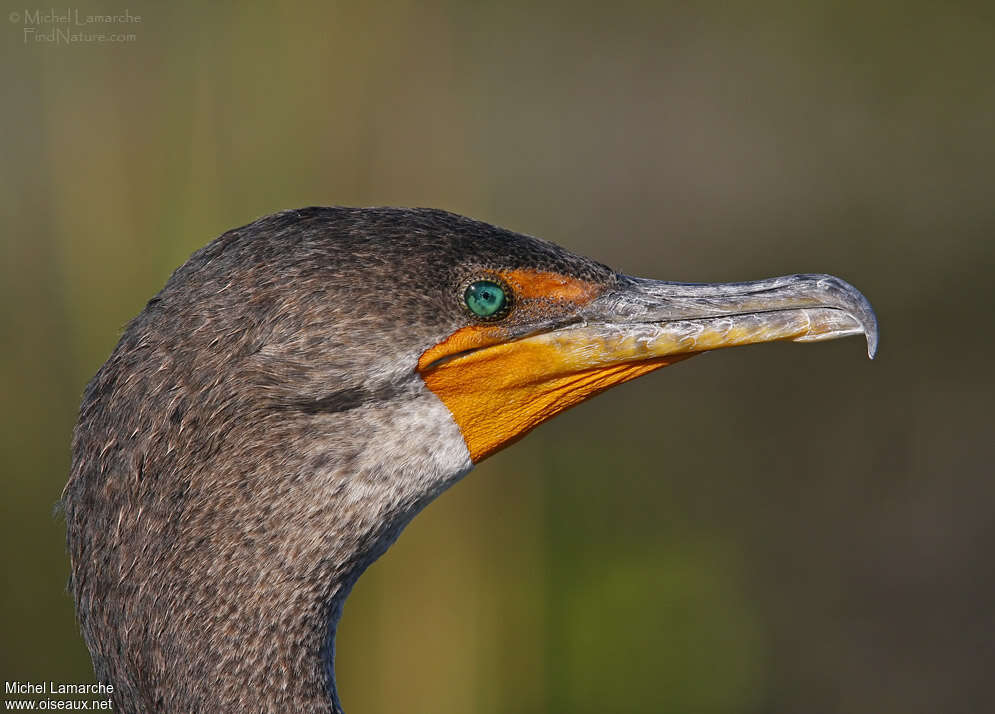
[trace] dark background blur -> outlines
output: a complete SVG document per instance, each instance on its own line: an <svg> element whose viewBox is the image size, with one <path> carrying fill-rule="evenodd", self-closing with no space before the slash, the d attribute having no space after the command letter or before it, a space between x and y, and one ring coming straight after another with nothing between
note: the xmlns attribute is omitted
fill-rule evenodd
<svg viewBox="0 0 995 714"><path fill-rule="evenodd" d="M56 44L24 35L35 6L7 3L0 18L3 155L0 171L2 382L2 679L93 681L67 594L63 524L52 512L68 471L70 434L83 386L110 352L122 328L189 253L223 231L279 209L315 204L435 206L535 234L634 274L686 281L742 280L795 272L832 272L856 284L876 306L881 324L881 356L868 363L861 341L769 345L711 354L625 385L559 418L488 462L427 510L359 583L345 610L337 657L340 689L349 712L506 712L883 713L992 711L995 622L992 329L995 256L995 6L989 1L945 2L566 3L260 3L237 8L129 1L86 3L56 12L138 14L142 21L99 30L134 34L123 42Z"/></svg>

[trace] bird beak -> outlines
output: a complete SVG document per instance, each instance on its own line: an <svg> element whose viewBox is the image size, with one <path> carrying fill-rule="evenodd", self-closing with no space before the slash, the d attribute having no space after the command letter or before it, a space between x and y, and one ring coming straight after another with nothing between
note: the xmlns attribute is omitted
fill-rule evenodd
<svg viewBox="0 0 995 714"><path fill-rule="evenodd" d="M463 353L422 374L428 387L448 406L464 436L473 461L478 462L560 412L611 387L699 353L716 349L773 341L813 342L865 334L869 357L875 356L878 338L877 322L870 304L858 290L841 279L828 275L794 275L758 281L720 284L673 283L621 276L619 283L581 307L578 322Z"/></svg>
<svg viewBox="0 0 995 714"><path fill-rule="evenodd" d="M713 284L677 283L625 277L620 287L592 302L584 312L585 323L534 336L557 341L571 352L581 348L589 367L692 354L721 348L775 341L815 342L862 334L866 336L869 358L875 357L878 338L877 322L871 305L856 288L835 276L805 274L748 282ZM572 343L572 350L563 342Z"/></svg>

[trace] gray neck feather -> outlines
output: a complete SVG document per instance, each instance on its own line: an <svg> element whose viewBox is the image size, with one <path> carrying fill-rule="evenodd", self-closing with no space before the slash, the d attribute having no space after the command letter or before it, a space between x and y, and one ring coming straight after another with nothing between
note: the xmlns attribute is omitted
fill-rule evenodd
<svg viewBox="0 0 995 714"><path fill-rule="evenodd" d="M165 451L182 458L157 460L163 469L183 468L179 477L105 458L90 467L103 470L103 502L81 509L87 495L73 492L96 482L93 473L76 475L67 489L66 509L71 548L75 545L73 583L81 622L100 680L115 683L117 711L274 711L341 712L334 680L334 635L346 596L361 573L393 543L407 523L432 499L468 472L472 465L462 437L449 412L416 376L407 384L408 396L329 413L318 410L274 410L232 423L223 443L212 445L203 428L171 431ZM84 537L73 538L73 530L91 529ZM195 443L183 443L183 434L197 435ZM189 454L210 456L198 464ZM77 433L77 440L96 435Z"/></svg>

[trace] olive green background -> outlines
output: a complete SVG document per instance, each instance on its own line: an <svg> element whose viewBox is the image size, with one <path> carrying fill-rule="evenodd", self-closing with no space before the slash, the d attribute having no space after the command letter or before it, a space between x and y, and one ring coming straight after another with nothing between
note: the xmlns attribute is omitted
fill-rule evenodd
<svg viewBox="0 0 995 714"><path fill-rule="evenodd" d="M484 464L415 520L394 548L362 578L344 611L337 666L343 703L352 714L398 712L954 713L993 710L995 504L992 364L995 249L995 6L991 2L489 3L345 2L224 6L127 1L69 6L82 14L140 14L133 42L62 45L24 41L24 5L7 4L0 15L2 162L0 166L0 328L2 336L0 679L90 681L92 674L67 595L63 524L52 511L67 475L71 431L82 388L111 350L123 326L191 252L223 231L275 210L314 204L435 206L541 236L636 275L686 281L744 280L795 272L832 272L856 284L876 306L881 324L881 355L869 363L861 341L767 345L710 354L622 386L559 418Z"/></svg>

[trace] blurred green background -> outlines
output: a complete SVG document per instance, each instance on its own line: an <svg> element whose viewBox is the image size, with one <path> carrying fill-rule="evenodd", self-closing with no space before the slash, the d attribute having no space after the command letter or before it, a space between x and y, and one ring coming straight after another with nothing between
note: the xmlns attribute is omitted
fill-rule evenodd
<svg viewBox="0 0 995 714"><path fill-rule="evenodd" d="M363 577L346 607L337 654L343 704L354 714L397 712L953 713L992 710L995 627L992 328L995 303L995 6L990 2L523 3L415 2L208 5L129 2L72 5L81 15L128 12L141 17L130 42L59 44L25 41L25 5L7 3L0 18L3 154L0 171L2 383L0 667L4 679L90 681L93 674L67 598L63 524L52 512L68 471L70 435L83 386L110 352L123 326L191 252L223 231L279 209L316 204L435 206L535 234L634 274L688 281L742 280L795 272L832 272L856 284L876 306L882 328L881 356L871 364L857 339L818 345L768 345L704 356L624 386L564 415L490 460L416 519L397 545Z"/></svg>

